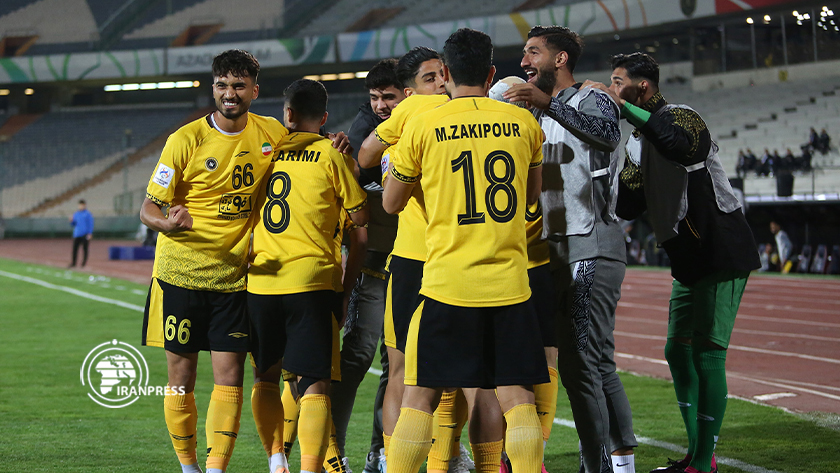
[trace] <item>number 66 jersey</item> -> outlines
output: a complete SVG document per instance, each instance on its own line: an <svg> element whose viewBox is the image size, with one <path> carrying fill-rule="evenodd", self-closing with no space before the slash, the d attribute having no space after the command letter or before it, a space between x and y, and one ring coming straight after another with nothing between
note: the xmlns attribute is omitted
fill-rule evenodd
<svg viewBox="0 0 840 473"><path fill-rule="evenodd" d="M529 169L542 165L542 130L529 111L484 97L460 97L409 119L393 156L392 177L406 183L420 181L423 188L428 225L425 236L428 256L424 267L421 294L443 303L464 307L497 307L525 302L530 296L527 272L526 233L526 193Z"/></svg>
<svg viewBox="0 0 840 473"><path fill-rule="evenodd" d="M249 113L246 128L237 134L226 134L214 127L209 115L183 126L169 137L148 185L146 197L159 205L185 205L193 219L193 228L188 231L159 235L153 272L153 277L173 285L188 289L221 292L244 291L251 226L251 214L255 213L254 200L277 148L277 144L289 131L275 119Z"/></svg>
<svg viewBox="0 0 840 473"><path fill-rule="evenodd" d="M353 174L353 158L334 150L331 140L314 133L293 131L281 141L257 200L257 213L255 220L253 248L251 252L247 289L249 293L263 295L281 295L334 289L333 280L335 270L340 267L341 261L335 257L335 240L341 208L352 214L360 210L366 205L366 196Z"/></svg>

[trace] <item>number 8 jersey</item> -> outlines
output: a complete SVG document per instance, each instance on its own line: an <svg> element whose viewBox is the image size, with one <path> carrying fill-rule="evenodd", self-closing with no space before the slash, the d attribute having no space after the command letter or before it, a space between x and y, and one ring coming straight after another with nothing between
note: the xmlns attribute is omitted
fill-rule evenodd
<svg viewBox="0 0 840 473"><path fill-rule="evenodd" d="M334 289L333 279L336 268L340 268L341 260L336 258L334 241L342 207L350 214L361 210L366 202L366 195L352 174L353 160L334 149L330 140L314 133L296 132L288 135L282 141L257 199L259 214L255 222L253 247L249 259L251 263L248 273L248 292L263 295L279 295Z"/></svg>
<svg viewBox="0 0 840 473"><path fill-rule="evenodd" d="M257 189L261 187L265 173L271 162L277 142L289 133L276 119L249 113L246 128L238 134L225 134L213 127L209 115L183 126L169 137L148 185L146 196L159 205L185 205L193 219L193 229L177 233L161 234L158 240L153 272L153 277L182 288L220 292L244 291L251 220Z"/></svg>
<svg viewBox="0 0 840 473"><path fill-rule="evenodd" d="M420 181L423 187L428 224L426 235L428 258L424 268L421 294L447 304L465 307L495 307L525 302L530 296L527 269L525 220L527 180L529 168L542 165L542 130L529 111L484 97L461 97L415 117L408 122L394 154L392 177L407 183Z"/></svg>

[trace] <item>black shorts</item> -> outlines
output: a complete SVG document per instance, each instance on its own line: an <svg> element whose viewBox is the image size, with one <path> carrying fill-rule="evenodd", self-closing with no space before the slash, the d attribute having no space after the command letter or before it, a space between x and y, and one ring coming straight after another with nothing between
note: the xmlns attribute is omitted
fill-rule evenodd
<svg viewBox="0 0 840 473"><path fill-rule="evenodd" d="M169 351L177 353L196 353L203 350L230 352L248 352L250 328L248 320L245 291L226 293L186 289L154 278L151 283L144 313L142 345L162 347Z"/></svg>
<svg viewBox="0 0 840 473"><path fill-rule="evenodd" d="M277 295L260 295L251 293L247 293L247 302L251 325L251 353L258 371L265 372L282 359L284 369L299 376L304 376L319 379L330 379L333 347L333 331L336 324L333 314L335 299L335 291L323 290L295 294Z"/></svg>
<svg viewBox="0 0 840 473"><path fill-rule="evenodd" d="M386 346L397 349L404 354L406 349L406 340L412 316L422 300L419 292L421 288L423 273L424 262L395 256L391 256L388 268L390 273L387 290L384 323L384 339Z"/></svg>
<svg viewBox="0 0 840 473"><path fill-rule="evenodd" d="M412 320L406 344L405 384L427 387L492 388L499 386L540 384L549 382L549 378L537 318L532 305L528 302L499 307L460 307L447 304L425 297Z"/></svg>
<svg viewBox="0 0 840 473"><path fill-rule="evenodd" d="M558 347L556 298L549 263L528 269L529 283L532 294L530 300L537 315L541 333L543 347Z"/></svg>

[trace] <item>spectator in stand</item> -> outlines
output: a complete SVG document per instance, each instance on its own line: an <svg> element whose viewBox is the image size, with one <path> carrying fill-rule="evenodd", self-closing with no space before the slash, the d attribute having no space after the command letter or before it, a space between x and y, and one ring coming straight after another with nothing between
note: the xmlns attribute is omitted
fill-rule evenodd
<svg viewBox="0 0 840 473"><path fill-rule="evenodd" d="M781 155L779 154L778 149L774 149L772 156L772 161L770 166L771 176L775 176L778 172L780 168L782 161Z"/></svg>
<svg viewBox="0 0 840 473"><path fill-rule="evenodd" d="M746 170L748 171L755 170L757 166L757 158L750 148L746 148L745 156Z"/></svg>
<svg viewBox="0 0 840 473"><path fill-rule="evenodd" d="M778 260L779 269L784 270L786 264L792 254L792 244L790 239L787 234L777 222L771 220L770 225L770 230L775 238L778 256L779 262Z"/></svg>
<svg viewBox="0 0 840 473"><path fill-rule="evenodd" d="M810 147L806 146L802 146L802 155L798 163L798 169L805 171L811 171L811 165L812 155Z"/></svg>
<svg viewBox="0 0 840 473"><path fill-rule="evenodd" d="M811 127L809 133L808 146L813 150L817 150L819 147L819 135L816 131L814 127Z"/></svg>
<svg viewBox="0 0 840 473"><path fill-rule="evenodd" d="M72 261L69 266L71 268L76 266L78 249L81 246L83 250L83 258L81 263L81 267L85 267L88 257L89 242L92 237L94 223L94 219L90 211L86 209L86 204L85 200L79 200L78 205L78 209L69 220L73 228L73 238Z"/></svg>
<svg viewBox="0 0 840 473"><path fill-rule="evenodd" d="M739 149L736 164L736 173L737 177L741 178L745 177L747 170L748 170L747 165L747 159L744 151Z"/></svg>
<svg viewBox="0 0 840 473"><path fill-rule="evenodd" d="M789 172L794 171L796 167L795 158L790 148L787 148L785 156L782 159L779 166L780 170Z"/></svg>
<svg viewBox="0 0 840 473"><path fill-rule="evenodd" d="M759 176L769 176L774 166L773 157L770 153L768 148L765 148L764 152L762 156L759 164L756 168L756 174Z"/></svg>
<svg viewBox="0 0 840 473"><path fill-rule="evenodd" d="M817 147L822 154L826 154L830 149L830 138L825 129L822 129L818 139L818 145Z"/></svg>

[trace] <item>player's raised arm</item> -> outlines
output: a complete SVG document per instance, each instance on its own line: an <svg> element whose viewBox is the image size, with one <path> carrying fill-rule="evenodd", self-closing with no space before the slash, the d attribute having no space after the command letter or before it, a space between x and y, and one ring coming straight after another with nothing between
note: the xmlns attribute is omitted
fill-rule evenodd
<svg viewBox="0 0 840 473"><path fill-rule="evenodd" d="M383 153L387 148L389 146L379 141L375 129L363 142L358 153L359 165L363 168L373 168L378 166Z"/></svg>

